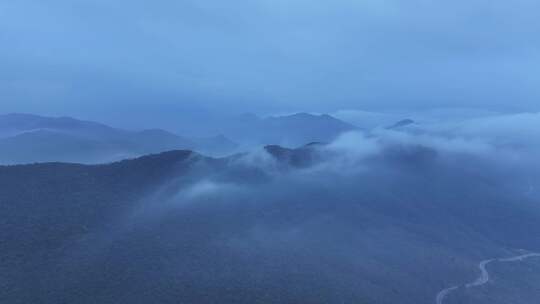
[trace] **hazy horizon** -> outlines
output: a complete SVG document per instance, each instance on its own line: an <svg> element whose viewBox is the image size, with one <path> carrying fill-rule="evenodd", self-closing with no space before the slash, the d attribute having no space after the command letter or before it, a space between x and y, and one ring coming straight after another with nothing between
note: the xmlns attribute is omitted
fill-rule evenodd
<svg viewBox="0 0 540 304"><path fill-rule="evenodd" d="M151 5L143 1L118 1L84 0L80 1L54 0L46 4L35 0L0 3L0 43L6 46L0 50L0 93L3 112L21 112L99 120L122 127L153 126L172 129L175 120L245 113L264 115L297 112L333 113L352 111L413 113L448 108L472 109L508 113L540 111L539 69L540 23L536 17L540 4L533 0L503 1L453 1L445 4L419 0L404 2L399 0L358 2L346 0L331 1L235 1L224 3L213 1L165 1Z"/></svg>

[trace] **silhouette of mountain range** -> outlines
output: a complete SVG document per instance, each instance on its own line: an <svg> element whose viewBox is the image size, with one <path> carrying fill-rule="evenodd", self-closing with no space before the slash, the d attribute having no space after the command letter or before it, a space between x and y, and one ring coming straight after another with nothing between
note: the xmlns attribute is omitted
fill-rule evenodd
<svg viewBox="0 0 540 304"><path fill-rule="evenodd" d="M245 114L230 120L223 127L225 134L239 142L245 142L257 145L278 145L285 146L290 148L304 145L310 142L330 142L336 139L340 135L348 131L360 130L356 127L326 114L321 115L317 115L305 113L298 113L290 115L261 118L251 114Z"/></svg>
<svg viewBox="0 0 540 304"><path fill-rule="evenodd" d="M207 154L219 156L230 154L238 150L237 142L245 146L278 144L293 147L301 146L309 142L330 142L343 133L358 128L327 115L316 115L301 113L287 116L260 118L253 115L244 115L225 124L222 129L223 135L202 138L196 137L183 137L161 129L154 129L139 131L126 131L95 122L78 120L70 117L46 117L27 114L9 114L0 116L0 164L9 164L47 162L55 161L94 164L108 162L176 149L188 149ZM228 138L234 138L235 142Z"/></svg>
<svg viewBox="0 0 540 304"><path fill-rule="evenodd" d="M164 130L156 129L137 131L129 131L113 128L102 124L65 117L55 118L24 114L9 114L0 116L0 163L7 164L45 162L57 161L83 163L103 163L154 153L178 149L190 149L211 154L225 154L234 152L238 145L223 136L203 138L185 138Z"/></svg>
<svg viewBox="0 0 540 304"><path fill-rule="evenodd" d="M539 239L540 215L532 206L516 202L516 193L510 193L493 173L463 170L470 164L481 166L476 160L459 159L464 167L448 165L431 149L415 146L393 146L365 161L363 169L353 174L340 172L347 160L324 144L314 143L294 149L273 145L262 150L268 157L244 154L214 159L188 150L173 151L102 165L51 163L0 167L0 266L2 294L0 299L7 303L213 303L219 302L232 303L331 303L338 295L345 301L373 303L429 303L437 291L456 278L471 277L478 256L503 254L507 248L531 247ZM449 279L432 280L442 273L450 274Z"/></svg>

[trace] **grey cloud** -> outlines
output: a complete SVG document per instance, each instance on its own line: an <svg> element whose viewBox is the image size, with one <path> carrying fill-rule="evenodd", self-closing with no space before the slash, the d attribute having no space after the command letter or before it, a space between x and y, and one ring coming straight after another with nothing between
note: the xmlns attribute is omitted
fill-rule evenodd
<svg viewBox="0 0 540 304"><path fill-rule="evenodd" d="M10 47L1 49L3 70L0 74L4 111L35 111L112 119L112 115L98 109L104 107L122 108L135 103L141 106L132 110L133 118L124 117L125 124L134 124L146 111L161 107L165 113L172 108L193 108L235 112L267 112L307 111L332 112L342 109L417 109L439 107L480 107L505 111L538 110L537 69L540 61L537 55L538 4L534 1L456 1L445 3L422 1L301 1L235 1L225 4L217 1L147 2L66 1L58 0L45 5L37 1L22 1L1 4L2 43Z"/></svg>

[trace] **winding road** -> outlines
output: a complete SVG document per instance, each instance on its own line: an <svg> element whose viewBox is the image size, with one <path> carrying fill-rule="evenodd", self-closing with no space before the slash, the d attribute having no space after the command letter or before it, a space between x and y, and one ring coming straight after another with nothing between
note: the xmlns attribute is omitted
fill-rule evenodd
<svg viewBox="0 0 540 304"><path fill-rule="evenodd" d="M486 268L488 264L489 264L497 260L498 259L488 259L490 260L485 260L480 262L478 267L479 267L481 273L479 277L473 282L466 284L467 289L468 288L477 287L485 284L490 281L489 280L489 274Z"/></svg>
<svg viewBox="0 0 540 304"><path fill-rule="evenodd" d="M474 282L468 283L463 286L466 288L472 288L476 287L481 286L489 282L490 278L487 269L488 265L493 262L503 262L501 263L510 262L519 262L529 258L536 257L540 257L540 253L528 253L508 258L490 259L481 261L478 265L480 271L480 275ZM454 286L449 288L444 289L437 293L435 301L436 304L442 304L448 295L460 288L460 286Z"/></svg>

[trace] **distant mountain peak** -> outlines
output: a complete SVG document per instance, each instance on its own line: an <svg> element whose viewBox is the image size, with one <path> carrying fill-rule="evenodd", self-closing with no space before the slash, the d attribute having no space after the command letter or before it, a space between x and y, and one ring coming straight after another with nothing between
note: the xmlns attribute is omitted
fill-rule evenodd
<svg viewBox="0 0 540 304"><path fill-rule="evenodd" d="M411 125L417 124L416 123L414 120L410 119L404 119L397 122L391 126L387 127L387 129L397 129Z"/></svg>
<svg viewBox="0 0 540 304"><path fill-rule="evenodd" d="M224 155L235 150L238 145L224 137L197 139L186 138L162 129L150 129L139 131L131 131L118 129L96 122L80 120L72 117L49 117L30 114L16 113L0 115L0 164L34 163L55 161L84 163L89 164L108 162L141 155L179 149L188 149L215 155Z"/></svg>
<svg viewBox="0 0 540 304"><path fill-rule="evenodd" d="M277 145L268 145L264 147L265 151L269 154L275 159L283 164L289 165L293 167L300 168L305 168L311 166L317 162L318 157L317 149L320 143L313 143L294 149L287 148Z"/></svg>
<svg viewBox="0 0 540 304"><path fill-rule="evenodd" d="M326 144L322 142L311 142L303 146L306 147L318 147L325 146Z"/></svg>
<svg viewBox="0 0 540 304"><path fill-rule="evenodd" d="M319 116L320 115L316 115L305 112L300 112L290 115L285 115L280 117L295 117L310 118Z"/></svg>
<svg viewBox="0 0 540 304"><path fill-rule="evenodd" d="M327 118L338 120L340 120L328 114L314 114L306 112L298 112L293 114L281 115L271 116L268 118L275 119L282 119L293 118L312 119L322 119L320 118L329 119Z"/></svg>
<svg viewBox="0 0 540 304"><path fill-rule="evenodd" d="M237 120L230 123L225 129L224 133L229 137L240 143L251 145L268 145L277 144L288 147L296 147L312 142L331 142L343 133L359 129L357 127L326 114L314 114L302 112L291 114L270 116L255 120Z"/></svg>
<svg viewBox="0 0 540 304"><path fill-rule="evenodd" d="M11 114L0 115L0 128L25 131L36 129L56 129L60 130L63 129L69 131L78 128L98 128L102 130L111 130L112 128L100 123L89 121L81 120L71 117L66 116L56 117L51 117L22 113L9 113Z"/></svg>

